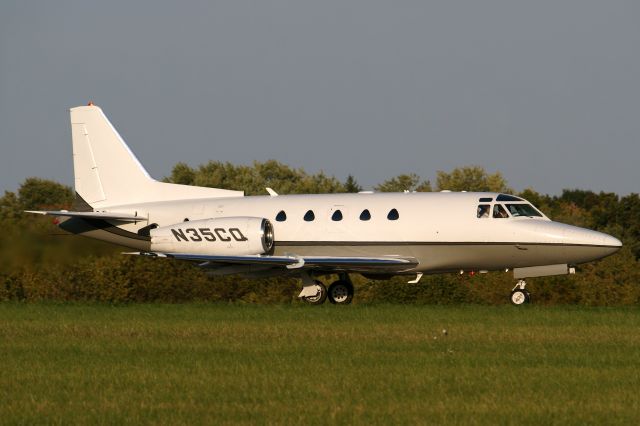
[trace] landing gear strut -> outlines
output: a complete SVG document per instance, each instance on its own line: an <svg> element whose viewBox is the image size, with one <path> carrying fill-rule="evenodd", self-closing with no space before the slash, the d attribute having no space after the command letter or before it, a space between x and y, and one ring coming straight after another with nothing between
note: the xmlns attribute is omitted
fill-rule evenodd
<svg viewBox="0 0 640 426"><path fill-rule="evenodd" d="M531 299L530 293L525 289L526 284L525 280L521 279L517 283L512 290L510 297L511 302L513 305L520 306L525 304L530 303Z"/></svg>

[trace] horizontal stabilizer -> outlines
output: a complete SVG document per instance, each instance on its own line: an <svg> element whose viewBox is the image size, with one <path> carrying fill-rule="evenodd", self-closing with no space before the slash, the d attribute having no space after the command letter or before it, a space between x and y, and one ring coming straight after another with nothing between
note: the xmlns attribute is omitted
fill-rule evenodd
<svg viewBox="0 0 640 426"><path fill-rule="evenodd" d="M116 220L120 221L133 222L145 221L148 218L140 216L124 213L102 212L74 212L63 210L58 211L26 211L24 212L29 213L60 217L73 217L89 219Z"/></svg>
<svg viewBox="0 0 640 426"><path fill-rule="evenodd" d="M125 254L175 258L175 259L202 262L200 266L233 265L258 265L296 269L303 268L342 271L367 272L379 270L402 272L417 266L418 262L415 258L384 257L336 257L314 256L267 256L261 255L239 256L221 256L199 255L184 253L155 253L133 252Z"/></svg>

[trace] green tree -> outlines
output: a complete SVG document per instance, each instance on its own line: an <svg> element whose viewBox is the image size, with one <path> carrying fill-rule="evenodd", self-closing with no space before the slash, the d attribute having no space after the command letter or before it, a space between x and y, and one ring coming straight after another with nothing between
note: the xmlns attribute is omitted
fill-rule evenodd
<svg viewBox="0 0 640 426"><path fill-rule="evenodd" d="M431 183L427 180L421 180L420 176L414 173L402 174L387 180L380 184L374 187L375 191L382 192L401 192L406 191L429 192L431 191Z"/></svg>
<svg viewBox="0 0 640 426"><path fill-rule="evenodd" d="M52 210L64 208L68 208L73 204L74 194L70 187L48 180L32 177L25 179L18 191L18 197L22 208L26 210L33 209L45 209Z"/></svg>
<svg viewBox="0 0 640 426"><path fill-rule="evenodd" d="M447 190L455 191L502 192L510 193L514 191L508 187L507 182L500 172L489 174L481 166L467 166L456 168L449 173L442 171L437 171L437 187L438 191Z"/></svg>
<svg viewBox="0 0 640 426"><path fill-rule="evenodd" d="M295 189L295 193L306 194L337 193L345 192L344 186L334 176L326 176L322 171L313 175L304 175Z"/></svg>
<svg viewBox="0 0 640 426"><path fill-rule="evenodd" d="M621 198L617 204L612 203L608 205L609 208L608 213L603 209L597 211L594 220L599 228L604 231L612 233L621 238L624 244L630 248L636 259L640 259L640 213L640 198L638 194L633 193Z"/></svg>
<svg viewBox="0 0 640 426"><path fill-rule="evenodd" d="M253 303L288 303L296 299L297 286L288 279L279 277L266 280L244 280L237 277L208 277L188 263L168 262L164 259L141 259L120 256L120 248L90 239L60 236L49 218L24 214L25 209L57 209L71 206L73 192L70 188L45 179L28 178L17 192L6 192L0 199L0 225L5 230L0 236L0 300L93 300L130 302L208 300L243 301ZM548 196L527 188L520 195L533 203L552 219L607 232L621 239L625 245L617 254L599 261L580 266L576 276L535 278L530 284L539 304L571 303L587 305L640 304L639 270L640 244L640 198L637 193L621 197L615 194L576 189L564 190L560 196ZM354 179L342 182L321 172L313 174L271 160L246 165L212 162L193 168L179 162L166 180L178 183L244 190L249 194L265 194L265 186L271 187L281 194L343 192L358 186ZM368 282L362 277L353 277L362 301L391 301L413 303L503 303L513 283L503 275L490 273L472 278L455 275L424 277L420 284L407 284L397 277L395 284ZM452 182L447 189L486 190L506 189L506 183L500 174L487 175L483 170L472 167L459 169L444 174L439 185ZM375 189L392 191L429 190L429 184L414 173L387 180Z"/></svg>
<svg viewBox="0 0 640 426"><path fill-rule="evenodd" d="M357 193L363 190L362 189L362 188L351 174L349 174L344 184L345 191L349 193Z"/></svg>
<svg viewBox="0 0 640 426"><path fill-rule="evenodd" d="M173 167L170 177L166 178L165 177L165 181L184 185L193 185L195 178L195 171L189 166L186 163L180 162Z"/></svg>
<svg viewBox="0 0 640 426"><path fill-rule="evenodd" d="M265 162L254 162L251 166L243 165L237 165L227 162L211 161L200 166L195 170L183 163L177 164L166 181L176 183L190 184L201 186L244 191L248 195L266 195L265 187L269 187L281 194L312 193L345 192L344 186L336 178L327 176L322 172L311 175L307 173L302 169L294 169L289 166L274 160L269 160Z"/></svg>
<svg viewBox="0 0 640 426"><path fill-rule="evenodd" d="M20 218L22 214L22 205L16 194L13 192L6 191L4 195L0 200L0 221L14 221Z"/></svg>

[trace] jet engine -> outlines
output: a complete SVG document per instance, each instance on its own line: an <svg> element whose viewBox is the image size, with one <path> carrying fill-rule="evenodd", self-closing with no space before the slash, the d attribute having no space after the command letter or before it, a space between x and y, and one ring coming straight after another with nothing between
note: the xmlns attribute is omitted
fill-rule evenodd
<svg viewBox="0 0 640 426"><path fill-rule="evenodd" d="M269 253L273 247L274 241L273 227L268 219L255 217L227 217L219 218L187 221L150 230L151 242L151 251L167 253L185 253L218 256L227 256L257 255Z"/></svg>

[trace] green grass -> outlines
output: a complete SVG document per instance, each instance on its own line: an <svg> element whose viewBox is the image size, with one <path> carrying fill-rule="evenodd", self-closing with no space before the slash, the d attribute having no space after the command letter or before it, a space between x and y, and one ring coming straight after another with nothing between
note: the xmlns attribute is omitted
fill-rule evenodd
<svg viewBox="0 0 640 426"><path fill-rule="evenodd" d="M527 424L635 424L640 417L640 309L545 308L402 306L336 306L136 305L117 307L102 305L48 305L0 304L0 424L60 423L128 423L197 424L244 423L381 424L392 423Z"/></svg>

